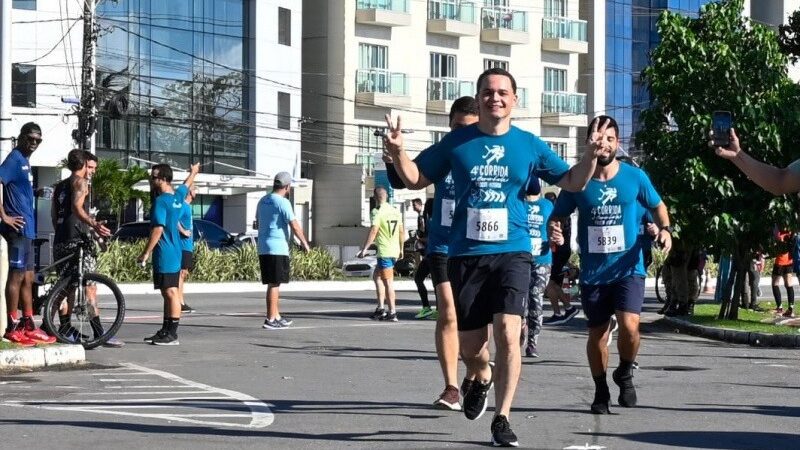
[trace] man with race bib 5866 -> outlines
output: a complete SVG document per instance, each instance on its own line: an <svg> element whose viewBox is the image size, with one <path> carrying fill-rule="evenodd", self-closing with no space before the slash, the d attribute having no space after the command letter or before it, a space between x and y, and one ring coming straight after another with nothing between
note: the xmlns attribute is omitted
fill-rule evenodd
<svg viewBox="0 0 800 450"><path fill-rule="evenodd" d="M531 179L537 177L568 190L581 191L595 169L598 146L591 144L578 164L571 169L538 137L511 125L511 113L517 102L516 83L512 75L503 69L495 68L483 72L477 82L478 92L476 96L480 110L478 123L452 132L412 161L404 150L400 117L395 125L387 115L389 130L384 143L404 184L410 189L420 189L445 178L450 172L455 186L455 204L449 246L448 276L453 290L457 312L461 353L469 372L477 373L478 377L464 398L463 408L466 418L474 420L482 416L487 406L487 393L496 381L495 415L491 427L491 439L494 446L519 446L508 420L521 366L519 339L529 286L531 255L525 200L526 189ZM493 324L496 347L496 373L493 378L484 347L489 344L489 324Z"/></svg>
<svg viewBox="0 0 800 450"><path fill-rule="evenodd" d="M582 193L563 193L559 196L550 220L551 238L558 244L564 241L559 221L567 217L577 208L579 213L577 230L581 264L581 303L588 321L589 333L587 348L588 361L595 385L595 396L590 410L596 414L609 414L610 395L606 379L608 360L607 344L611 317L616 315L620 331L617 343L621 363L611 376L620 389L619 404L624 407L633 407L638 402L632 380L632 370L639 348L639 319L644 297L644 282L646 274L643 263L642 240L638 239L639 226L642 216L642 206L651 211L660 230L655 239L667 253L671 246L671 231L667 209L645 172L628 164L621 164L615 157L619 144L617 123L610 116L599 116L592 121L588 139L602 142L601 151L593 177Z"/></svg>

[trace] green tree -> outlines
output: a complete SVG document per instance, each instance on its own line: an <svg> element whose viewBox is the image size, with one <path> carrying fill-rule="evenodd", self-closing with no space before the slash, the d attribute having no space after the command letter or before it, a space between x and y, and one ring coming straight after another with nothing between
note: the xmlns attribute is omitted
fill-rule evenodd
<svg viewBox="0 0 800 450"><path fill-rule="evenodd" d="M134 185L139 182L148 179L148 171L138 166L132 166L126 170L122 168L117 160L109 159L100 160L92 181L94 200L93 204L97 206L100 211L116 217L118 225L122 220L122 214L127 203L131 200L141 200L147 209L150 199L149 193L134 189Z"/></svg>
<svg viewBox="0 0 800 450"><path fill-rule="evenodd" d="M736 274L733 284L725 287L720 317L736 318L748 262L755 250L772 248L772 230L775 225L787 226L796 223L797 198L788 196L775 197L757 187L728 162L716 157L707 145L712 110L732 111L735 128L744 148L757 159L782 166L797 158L799 125L798 88L787 76L787 58L780 50L775 32L742 16L743 0L730 0L706 5L696 20L667 11L659 17L658 26L661 42L651 55L651 65L642 73L651 93L652 104L641 116L643 127L637 135L637 142L645 157L644 167L663 196L682 242L688 247L698 246L732 255Z"/></svg>

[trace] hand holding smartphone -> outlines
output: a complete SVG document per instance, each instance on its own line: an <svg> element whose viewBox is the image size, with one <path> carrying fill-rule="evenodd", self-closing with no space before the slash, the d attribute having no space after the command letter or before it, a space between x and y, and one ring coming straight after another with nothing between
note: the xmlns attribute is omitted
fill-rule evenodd
<svg viewBox="0 0 800 450"><path fill-rule="evenodd" d="M730 144L730 131L732 127L732 114L728 111L713 111L712 117L713 145L719 147L728 147Z"/></svg>

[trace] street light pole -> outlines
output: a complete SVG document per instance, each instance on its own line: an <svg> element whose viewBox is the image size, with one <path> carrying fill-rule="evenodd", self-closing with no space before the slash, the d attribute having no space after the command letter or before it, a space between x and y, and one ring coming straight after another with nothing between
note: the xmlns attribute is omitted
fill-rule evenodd
<svg viewBox="0 0 800 450"><path fill-rule="evenodd" d="M78 130L73 137L78 143L81 148L94 153L95 147L93 136L96 128L96 114L95 105L96 101L95 86L96 43L97 39L95 15L96 0L84 0L83 19L84 23L83 32L82 87L80 103Z"/></svg>

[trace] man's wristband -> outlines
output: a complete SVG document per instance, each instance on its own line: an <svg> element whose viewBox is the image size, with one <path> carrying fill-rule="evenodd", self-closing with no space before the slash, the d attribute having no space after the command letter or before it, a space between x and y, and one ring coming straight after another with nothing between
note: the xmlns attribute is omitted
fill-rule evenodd
<svg viewBox="0 0 800 450"><path fill-rule="evenodd" d="M666 231L671 234L674 232L674 228L670 225L667 225L660 228L659 232L662 231Z"/></svg>

